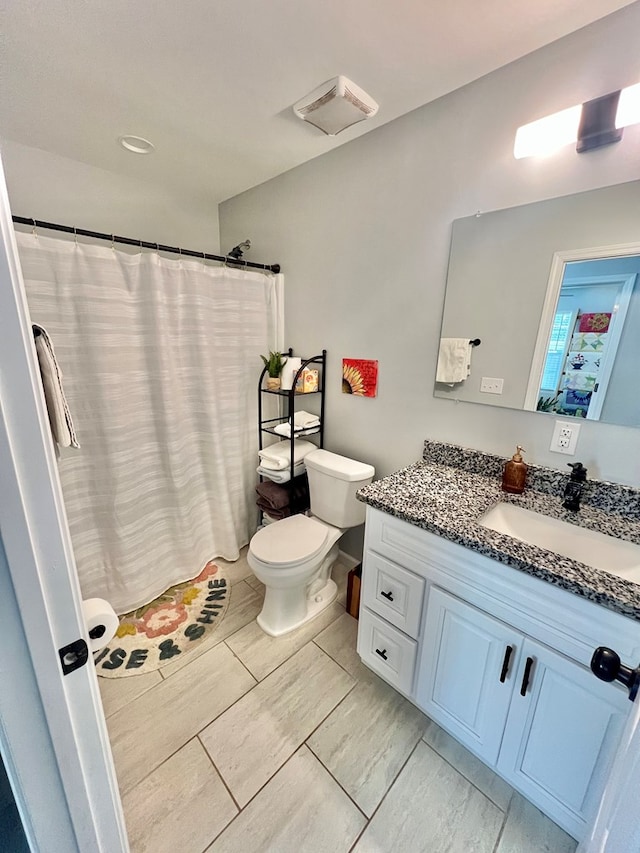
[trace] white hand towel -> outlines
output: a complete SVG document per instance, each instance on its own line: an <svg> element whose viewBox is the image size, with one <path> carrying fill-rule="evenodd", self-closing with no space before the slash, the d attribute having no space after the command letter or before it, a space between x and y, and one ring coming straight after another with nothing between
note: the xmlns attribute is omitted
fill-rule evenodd
<svg viewBox="0 0 640 853"><path fill-rule="evenodd" d="M469 338L442 338L440 341L439 354L436 377L436 381L452 385L466 380L470 374L470 370L472 346Z"/></svg>
<svg viewBox="0 0 640 853"><path fill-rule="evenodd" d="M313 434L318 432L320 427L320 423L318 419L316 424L304 429L294 429L295 436L300 436ZM280 424L274 427L274 432L285 437L290 438L291 436L291 426L289 422L285 424Z"/></svg>
<svg viewBox="0 0 640 853"><path fill-rule="evenodd" d="M302 429L317 425L319 424L319 419L318 415L312 414L302 410L294 413L293 422L294 430Z"/></svg>
<svg viewBox="0 0 640 853"><path fill-rule="evenodd" d="M259 465L256 470L259 475L269 479L277 483L287 483L291 478L291 473L290 469L280 470L279 471L265 468ZM303 461L294 466L293 473L294 478L305 472L305 466Z"/></svg>
<svg viewBox="0 0 640 853"><path fill-rule="evenodd" d="M35 344L53 440L61 447L80 447L78 442L70 412L64 392L62 382L62 372L57 361L51 340L45 329L38 325L34 324Z"/></svg>
<svg viewBox="0 0 640 853"><path fill-rule="evenodd" d="M290 467L291 457L291 442L281 441L259 451L260 463L261 467L274 470L283 470ZM303 460L306 454L318 448L313 444L303 440L295 440L294 443L293 453L294 465Z"/></svg>

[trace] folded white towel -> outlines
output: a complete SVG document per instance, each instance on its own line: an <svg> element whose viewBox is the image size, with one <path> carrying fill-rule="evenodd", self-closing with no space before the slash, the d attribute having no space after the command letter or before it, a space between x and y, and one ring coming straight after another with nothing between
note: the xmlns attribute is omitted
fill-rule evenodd
<svg viewBox="0 0 640 853"><path fill-rule="evenodd" d="M320 422L318 419L315 424L310 425L308 428L294 429L294 435L297 436L310 435L318 432L320 427ZM280 435L290 438L291 436L291 426L289 422L285 424L280 424L274 427L274 431Z"/></svg>
<svg viewBox="0 0 640 853"><path fill-rule="evenodd" d="M262 466L258 466L256 470L260 476L267 478L277 483L287 483L291 478L291 472L289 468L282 470L274 470L265 468ZM305 469L304 460L294 466L293 473L294 478L304 473Z"/></svg>
<svg viewBox="0 0 640 853"><path fill-rule="evenodd" d="M80 448L62 384L62 372L57 361L50 337L44 328L34 323L35 345L53 439L61 447Z"/></svg>
<svg viewBox="0 0 640 853"><path fill-rule="evenodd" d="M471 358L472 346L468 338L441 338L440 343L436 377L436 381L452 385L466 380L471 373Z"/></svg>
<svg viewBox="0 0 640 853"><path fill-rule="evenodd" d="M320 424L319 423L319 417L316 415L302 410L294 413L293 420L294 430L303 429Z"/></svg>
<svg viewBox="0 0 640 853"><path fill-rule="evenodd" d="M281 471L291 466L291 441L279 441L275 444L271 444L258 452L260 459L260 465L264 468L269 468L275 471ZM297 438L293 443L293 465L302 461L307 454L318 448L309 441L299 441Z"/></svg>

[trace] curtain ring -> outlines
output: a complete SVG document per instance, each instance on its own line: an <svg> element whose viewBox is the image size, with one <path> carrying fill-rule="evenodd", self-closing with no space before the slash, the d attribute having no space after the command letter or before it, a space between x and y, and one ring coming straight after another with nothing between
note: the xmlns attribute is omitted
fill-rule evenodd
<svg viewBox="0 0 640 853"><path fill-rule="evenodd" d="M112 233L111 238L111 245L112 251L116 252L115 251L115 243L114 236Z"/></svg>
<svg viewBox="0 0 640 853"><path fill-rule="evenodd" d="M35 237L37 237L36 222L37 221L33 218L31 219L32 225L32 235Z"/></svg>
<svg viewBox="0 0 640 853"><path fill-rule="evenodd" d="M74 225L74 230L73 228L74 234L74 239L75 245L77 248L78 244L78 240L77 229Z"/></svg>

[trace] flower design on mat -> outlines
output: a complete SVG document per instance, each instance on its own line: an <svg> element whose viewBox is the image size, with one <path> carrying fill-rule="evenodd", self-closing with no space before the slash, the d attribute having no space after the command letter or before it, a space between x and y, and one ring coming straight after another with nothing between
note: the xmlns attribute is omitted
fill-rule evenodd
<svg viewBox="0 0 640 853"><path fill-rule="evenodd" d="M119 639L129 635L135 636L137 632L136 626L130 622L121 622L118 627L116 631L116 635Z"/></svg>
<svg viewBox="0 0 640 853"><path fill-rule="evenodd" d="M141 632L151 639L163 635L167 635L175 631L178 626L189 618L184 604L174 604L168 605L160 605L156 607L148 609L145 613L140 628Z"/></svg>
<svg viewBox="0 0 640 853"><path fill-rule="evenodd" d="M188 587L182 594L182 603L186 606L190 605L199 595L199 590L195 587Z"/></svg>
<svg viewBox="0 0 640 853"><path fill-rule="evenodd" d="M218 572L218 567L213 561L209 561L205 566L199 576L195 578L190 582L194 584L199 583L214 575Z"/></svg>
<svg viewBox="0 0 640 853"><path fill-rule="evenodd" d="M365 394L365 387L363 378L359 370L353 366L343 365L343 371L342 388L343 392L362 396Z"/></svg>

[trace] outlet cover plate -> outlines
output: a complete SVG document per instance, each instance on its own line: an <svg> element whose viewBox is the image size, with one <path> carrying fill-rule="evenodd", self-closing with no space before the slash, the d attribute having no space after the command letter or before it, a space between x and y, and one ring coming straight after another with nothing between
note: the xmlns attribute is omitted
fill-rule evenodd
<svg viewBox="0 0 640 853"><path fill-rule="evenodd" d="M570 455L575 455L576 446L581 425L576 421L556 421L555 424L550 449L551 451Z"/></svg>
<svg viewBox="0 0 640 853"><path fill-rule="evenodd" d="M482 377L480 387L480 393L503 394L503 386L504 380L500 378Z"/></svg>

